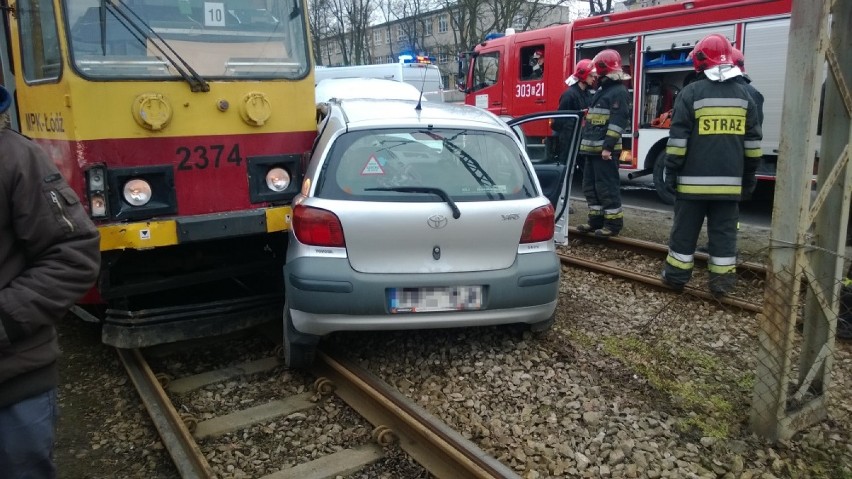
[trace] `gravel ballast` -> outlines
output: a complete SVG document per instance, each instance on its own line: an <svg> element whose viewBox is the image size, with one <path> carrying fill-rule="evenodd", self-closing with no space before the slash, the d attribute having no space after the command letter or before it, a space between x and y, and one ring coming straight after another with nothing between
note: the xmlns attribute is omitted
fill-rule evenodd
<svg viewBox="0 0 852 479"><path fill-rule="evenodd" d="M536 336L519 326L400 332L338 333L327 338L328 345L341 350L527 479L569 477L852 478L852 344L837 342L827 420L803 430L789 441L771 444L751 434L748 429L757 347L756 315L715 303L650 288L567 266L563 271L558 318L552 331ZM57 457L61 477L168 478L178 477L114 351L100 344L97 327L70 319L60 327L63 349ZM301 461L335 446L317 444L286 448L310 429L322 429L329 444L349 444L370 434L335 401L323 409L337 427L292 417L257 426L268 440L252 448L229 446L250 432L241 431L215 441L213 456L219 477L245 477L249 465L265 472ZM275 382L260 381L255 392L234 381L188 396L210 415L218 403L228 410L242 402L275 396ZM625 236L665 242L671 222L670 214L627 209ZM418 477L422 472L403 457L393 456L353 476L367 478ZM758 261L767 243L768 231L742 227L739 248ZM178 366L162 363L172 374L195 373L202 368L185 355ZM245 355L234 354L234 361L258 358L266 346L253 345ZM647 271L655 270L654 261L632 256L623 257ZM584 205L579 204L571 224L584 214ZM295 379L286 371L279 373L282 383ZM281 396L300 389L283 385Z"/></svg>

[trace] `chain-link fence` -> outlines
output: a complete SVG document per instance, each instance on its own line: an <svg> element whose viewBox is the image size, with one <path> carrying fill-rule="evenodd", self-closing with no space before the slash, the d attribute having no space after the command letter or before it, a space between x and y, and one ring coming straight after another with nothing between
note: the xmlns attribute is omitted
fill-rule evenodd
<svg viewBox="0 0 852 479"><path fill-rule="evenodd" d="M801 246L803 253L789 255L791 262L778 265L767 272L762 310L758 317L758 345L755 369L755 385L751 407L751 426L766 437L787 438L812 424L828 417L828 409L833 392L837 396L844 394L845 387L832 392L835 363L843 364L843 360L837 361L837 340L844 341L852 338L852 288L847 277L837 280L836 269L838 264L843 264L846 273L850 260L834 252L815 249L809 246Z"/></svg>

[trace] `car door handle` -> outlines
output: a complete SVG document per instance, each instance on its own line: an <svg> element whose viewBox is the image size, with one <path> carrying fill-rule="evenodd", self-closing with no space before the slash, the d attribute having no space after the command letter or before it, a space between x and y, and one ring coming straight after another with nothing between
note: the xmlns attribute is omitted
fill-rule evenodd
<svg viewBox="0 0 852 479"><path fill-rule="evenodd" d="M501 102L492 102L491 105L494 106L499 106L503 103Z"/></svg>
<svg viewBox="0 0 852 479"><path fill-rule="evenodd" d="M538 104L542 104L546 103L546 99L542 99L544 98L535 100L535 103Z"/></svg>

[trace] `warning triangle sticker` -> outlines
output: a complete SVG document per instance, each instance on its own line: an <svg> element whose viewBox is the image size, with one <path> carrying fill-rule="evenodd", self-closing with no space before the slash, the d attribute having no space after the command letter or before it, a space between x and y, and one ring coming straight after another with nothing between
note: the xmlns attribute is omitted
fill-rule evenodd
<svg viewBox="0 0 852 479"><path fill-rule="evenodd" d="M361 175L384 175L385 173L379 162L375 156L371 154L368 160L362 170Z"/></svg>

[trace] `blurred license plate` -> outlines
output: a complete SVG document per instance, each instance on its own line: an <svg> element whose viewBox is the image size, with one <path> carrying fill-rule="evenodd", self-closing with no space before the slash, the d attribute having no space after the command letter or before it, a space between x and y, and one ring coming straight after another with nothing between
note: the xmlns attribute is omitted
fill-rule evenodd
<svg viewBox="0 0 852 479"><path fill-rule="evenodd" d="M438 311L475 310L482 309L482 286L458 286L456 287L397 288L390 289L389 305L391 313L432 312Z"/></svg>

